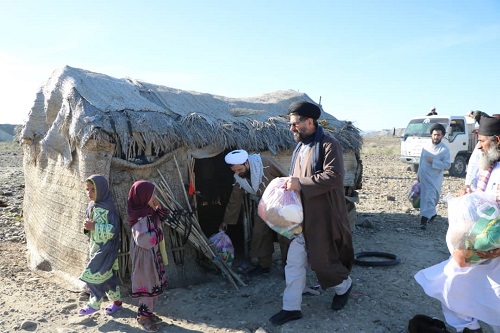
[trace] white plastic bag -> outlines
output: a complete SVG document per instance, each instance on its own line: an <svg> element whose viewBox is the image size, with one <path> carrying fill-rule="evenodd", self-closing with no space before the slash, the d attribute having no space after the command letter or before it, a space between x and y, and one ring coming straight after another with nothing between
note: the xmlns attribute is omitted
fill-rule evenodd
<svg viewBox="0 0 500 333"><path fill-rule="evenodd" d="M500 239L497 237L500 232L500 223L498 220L500 214L495 196L480 191L476 191L459 197L453 197L448 200L448 215L449 225L446 237L447 246L455 261L462 267L472 264L477 263L481 261L474 251L479 250L483 251L500 247Z"/></svg>
<svg viewBox="0 0 500 333"><path fill-rule="evenodd" d="M272 180L267 187L259 203L258 210L258 214L271 229L290 239L293 235L301 232L301 224L303 220L303 211L300 196L296 191L286 191L285 184L287 178L283 177L279 177Z"/></svg>
<svg viewBox="0 0 500 333"><path fill-rule="evenodd" d="M209 243L214 245L221 260L225 261L227 264L232 265L234 258L234 248L230 238L224 231L219 231L219 232L209 237Z"/></svg>

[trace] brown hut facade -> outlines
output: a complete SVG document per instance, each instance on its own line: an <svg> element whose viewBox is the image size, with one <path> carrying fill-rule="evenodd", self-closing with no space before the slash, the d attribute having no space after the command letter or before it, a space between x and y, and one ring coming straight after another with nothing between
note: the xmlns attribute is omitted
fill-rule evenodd
<svg viewBox="0 0 500 333"><path fill-rule="evenodd" d="M87 261L87 238L82 229L85 208L88 202L84 189L84 180L90 175L99 173L107 176L123 224L120 260L123 275L127 276L129 230L127 224L126 205L128 191L134 180L143 179L168 183L175 197L187 210L192 209L207 236L216 231L221 221L233 182L232 175L223 158L226 152L236 148L272 155L288 169L292 149L295 145L284 115L292 102L299 100L313 101L305 94L290 90L281 91L250 98L230 98L203 93L180 90L130 79L120 79L67 66L55 72L37 94L35 102L19 135L23 145L25 182L24 219L30 267L51 272L75 286L81 286L78 277ZM207 276L200 264L200 252L182 235L169 229L167 238L169 261L167 271L170 286L175 287L205 281ZM361 164L359 160L361 137L358 130L349 122L340 121L324 112L320 121L340 141L344 150L346 170L345 184L348 197L360 184ZM187 191L190 185L196 191Z"/></svg>

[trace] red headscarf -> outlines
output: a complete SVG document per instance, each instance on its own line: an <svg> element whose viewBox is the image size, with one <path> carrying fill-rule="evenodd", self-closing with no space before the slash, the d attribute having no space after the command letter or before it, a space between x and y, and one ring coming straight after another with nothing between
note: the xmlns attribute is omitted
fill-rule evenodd
<svg viewBox="0 0 500 333"><path fill-rule="evenodd" d="M154 211L148 204L153 195L155 187L153 183L143 180L139 180L134 183L129 191L127 208L129 224L132 228L138 221L138 219L144 217L148 215L154 215Z"/></svg>

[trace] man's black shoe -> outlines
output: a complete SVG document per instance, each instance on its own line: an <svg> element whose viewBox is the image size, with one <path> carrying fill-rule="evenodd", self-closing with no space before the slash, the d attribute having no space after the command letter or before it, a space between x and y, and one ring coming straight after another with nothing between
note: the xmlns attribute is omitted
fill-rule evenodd
<svg viewBox="0 0 500 333"><path fill-rule="evenodd" d="M269 320L273 325L282 325L290 321L295 320L302 318L302 314L300 310L289 311L285 310L281 310L280 312L272 316Z"/></svg>
<svg viewBox="0 0 500 333"><path fill-rule="evenodd" d="M251 270L247 273L247 276L252 277L254 277L259 276L263 274L267 274L270 273L270 269L269 267L265 268L261 267L262 266L257 266L257 267Z"/></svg>
<svg viewBox="0 0 500 333"><path fill-rule="evenodd" d="M472 329L466 328L463 331L463 333L483 333L483 332L481 328L476 329Z"/></svg>
<svg viewBox="0 0 500 333"><path fill-rule="evenodd" d="M421 218L420 225L420 229L425 230L427 225L427 222L430 220L426 217L422 216Z"/></svg>
<svg viewBox="0 0 500 333"><path fill-rule="evenodd" d="M347 292L341 295L335 295L332 300L331 308L336 311L342 309L347 303L349 296L353 286L353 282L347 291Z"/></svg>

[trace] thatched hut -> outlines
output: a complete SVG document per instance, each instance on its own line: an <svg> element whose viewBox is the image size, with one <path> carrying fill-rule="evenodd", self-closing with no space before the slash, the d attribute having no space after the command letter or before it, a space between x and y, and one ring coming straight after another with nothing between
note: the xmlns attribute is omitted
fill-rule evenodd
<svg viewBox="0 0 500 333"><path fill-rule="evenodd" d="M123 223L121 259L123 266L127 267L128 235L126 208L126 200L129 188L135 180L146 179L159 182L163 176L184 206L196 206L198 219L207 236L216 231L221 220L233 183L232 174L222 158L228 150L239 148L274 156L287 167L294 142L285 119L281 117L293 101L302 100L313 101L305 94L290 90L276 92L257 97L238 99L175 89L130 79L120 79L67 66L54 73L40 90L27 120L20 133L24 151L25 194L24 203L24 219L30 267L53 272L76 285L80 285L77 279L87 260L87 240L82 231L84 210L88 202L84 190L84 180L91 174L100 173L107 176ZM200 282L207 278L198 264L199 254L189 243L183 244L176 232L169 230L169 264L167 273L172 287ZM323 112L323 123L341 143L344 149L347 173L345 183L349 196L358 185L361 171L359 157L361 138L358 130L349 122L342 122ZM196 191L185 201L185 186L196 184Z"/></svg>

